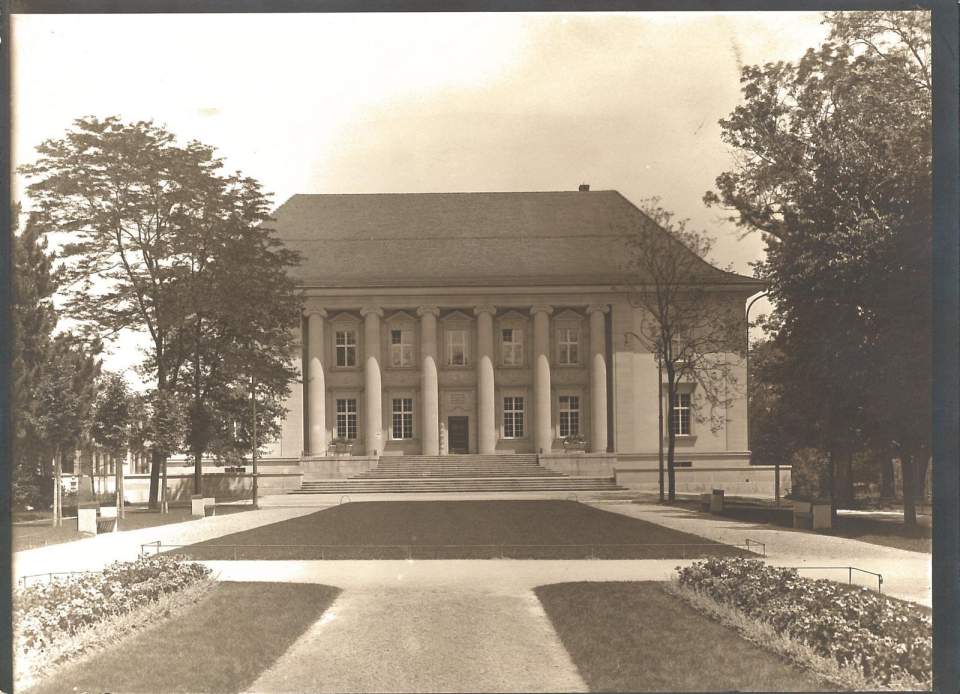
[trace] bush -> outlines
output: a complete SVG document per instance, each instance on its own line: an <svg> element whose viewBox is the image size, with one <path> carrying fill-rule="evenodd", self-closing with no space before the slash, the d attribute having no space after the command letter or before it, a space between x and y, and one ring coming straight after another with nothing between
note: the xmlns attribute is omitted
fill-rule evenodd
<svg viewBox="0 0 960 694"><path fill-rule="evenodd" d="M73 575L20 589L14 594L14 633L18 652L41 651L61 637L72 635L79 629L96 623L111 616L126 613L165 594L175 592L208 576L211 570L200 564L180 563L166 557L150 557L131 562L114 562L101 571Z"/></svg>
<svg viewBox="0 0 960 694"><path fill-rule="evenodd" d="M822 579L816 580L801 578L795 569L771 567L758 560L712 558L678 570L680 584L730 606L759 621L770 624L776 632L808 645L818 654L857 668L869 679L886 685L900 681L906 676L931 684L932 652L932 619L917 606L887 597L863 587L852 587Z"/></svg>

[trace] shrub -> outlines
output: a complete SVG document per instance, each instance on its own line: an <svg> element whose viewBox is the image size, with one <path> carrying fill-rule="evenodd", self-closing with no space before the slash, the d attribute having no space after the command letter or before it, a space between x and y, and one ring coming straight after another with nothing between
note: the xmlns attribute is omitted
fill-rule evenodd
<svg viewBox="0 0 960 694"><path fill-rule="evenodd" d="M795 569L772 567L761 561L736 558L711 558L678 570L680 584L730 606L759 621L770 624L777 632L808 645L818 654L857 668L869 679L885 684L898 681L906 675L922 682L930 682L932 663L932 619L917 606L887 597L863 587L853 587L822 579L817 580L801 578Z"/></svg>
<svg viewBox="0 0 960 694"><path fill-rule="evenodd" d="M14 633L18 652L41 651L59 638L73 634L80 628L94 624L108 617L125 613L147 602L156 600L163 595L177 591L208 576L211 570L201 564L180 563L166 557L150 557L131 562L113 562L102 571L71 575L20 589L14 594Z"/></svg>

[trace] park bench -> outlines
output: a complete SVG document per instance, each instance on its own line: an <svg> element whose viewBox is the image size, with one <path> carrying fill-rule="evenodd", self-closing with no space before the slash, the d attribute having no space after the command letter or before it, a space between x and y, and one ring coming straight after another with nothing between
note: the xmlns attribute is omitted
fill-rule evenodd
<svg viewBox="0 0 960 694"><path fill-rule="evenodd" d="M118 516L116 506L104 506L99 509L99 516L96 523L97 533L110 532L118 532Z"/></svg>
<svg viewBox="0 0 960 694"><path fill-rule="evenodd" d="M715 489L710 493L703 493L699 496L701 512L722 513L724 508L724 489Z"/></svg>
<svg viewBox="0 0 960 694"><path fill-rule="evenodd" d="M191 499L192 516L195 518L202 518L208 515L216 515L216 502L215 498L209 497L203 497L200 495L194 495Z"/></svg>

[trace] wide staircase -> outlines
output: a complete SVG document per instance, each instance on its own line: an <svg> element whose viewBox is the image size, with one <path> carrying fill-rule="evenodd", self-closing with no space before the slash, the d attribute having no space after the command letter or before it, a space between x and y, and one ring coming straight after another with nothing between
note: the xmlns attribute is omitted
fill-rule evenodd
<svg viewBox="0 0 960 694"><path fill-rule="evenodd" d="M615 491L623 489L608 477L571 477L539 465L536 454L516 454L510 455L387 456L379 458L377 466L353 477L340 479L303 479L300 490L294 490L291 494L418 493L576 491Z"/></svg>

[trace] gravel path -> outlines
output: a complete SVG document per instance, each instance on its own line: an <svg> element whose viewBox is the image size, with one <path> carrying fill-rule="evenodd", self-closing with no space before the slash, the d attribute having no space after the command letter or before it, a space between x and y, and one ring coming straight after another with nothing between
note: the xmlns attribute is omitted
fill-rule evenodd
<svg viewBox="0 0 960 694"><path fill-rule="evenodd" d="M536 597L529 591L517 595L459 590L424 590L419 588L395 587L388 589L348 589L335 602L324 616L249 688L251 692L497 692L588 691L553 630Z"/></svg>
<svg viewBox="0 0 960 694"><path fill-rule="evenodd" d="M771 565L807 567L832 566L852 566L883 574L883 593L929 606L932 600L931 554L897 549L851 539L796 531L699 513L680 508L653 504L591 503L598 508L622 514L721 542L740 543L749 538L766 544L767 560ZM847 571L805 571L802 576L847 580ZM855 574L855 582L876 587L875 577Z"/></svg>

